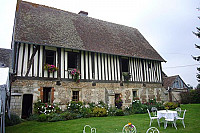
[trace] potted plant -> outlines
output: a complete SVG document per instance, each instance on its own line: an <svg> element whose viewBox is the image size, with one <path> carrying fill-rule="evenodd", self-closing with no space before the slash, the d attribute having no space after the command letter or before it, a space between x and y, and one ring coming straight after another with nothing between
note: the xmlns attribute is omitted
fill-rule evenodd
<svg viewBox="0 0 200 133"><path fill-rule="evenodd" d="M58 69L55 65L45 64L44 69L48 71L50 73L52 73L58 70Z"/></svg>
<svg viewBox="0 0 200 133"><path fill-rule="evenodd" d="M78 83L80 80L80 75L81 75L79 70L75 69L73 69L70 73L73 77L74 81Z"/></svg>
<svg viewBox="0 0 200 133"><path fill-rule="evenodd" d="M122 74L124 78L125 81L129 81L131 77L131 74L128 72L123 72Z"/></svg>

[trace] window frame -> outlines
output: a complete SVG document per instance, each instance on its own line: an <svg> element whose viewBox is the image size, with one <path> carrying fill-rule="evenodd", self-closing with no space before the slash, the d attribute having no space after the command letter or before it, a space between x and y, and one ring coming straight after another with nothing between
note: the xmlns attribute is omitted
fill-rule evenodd
<svg viewBox="0 0 200 133"><path fill-rule="evenodd" d="M45 64L54 65L56 65L56 51L52 50L45 49ZM50 60L50 58L53 58L53 62L50 63L50 62L46 60ZM53 55L46 55L50 53L53 53Z"/></svg>
<svg viewBox="0 0 200 133"><path fill-rule="evenodd" d="M72 93L72 101L76 101L76 102L80 100L79 97L80 97L79 94L80 92L77 90L73 90ZM78 93L76 94L73 93Z"/></svg>
<svg viewBox="0 0 200 133"><path fill-rule="evenodd" d="M121 69L122 73L125 72L129 72L129 58L127 57L121 57ZM125 69L125 65L126 63L126 67Z"/></svg>
<svg viewBox="0 0 200 133"><path fill-rule="evenodd" d="M52 99L51 101L52 97L52 88L50 87L43 87L43 100L42 98L43 103L51 103Z"/></svg>
<svg viewBox="0 0 200 133"><path fill-rule="evenodd" d="M79 65L78 61L78 57L79 53L78 52L68 51L68 56L67 63L68 61L67 65L68 64L67 66L68 70L72 69L76 69L74 68L78 69L78 65ZM70 65L71 63L69 62L71 62L74 61L73 64L75 65L71 66ZM72 56L72 60L71 57L70 56Z"/></svg>
<svg viewBox="0 0 200 133"><path fill-rule="evenodd" d="M133 90L132 92L133 94L133 98L138 97L137 94L137 90Z"/></svg>

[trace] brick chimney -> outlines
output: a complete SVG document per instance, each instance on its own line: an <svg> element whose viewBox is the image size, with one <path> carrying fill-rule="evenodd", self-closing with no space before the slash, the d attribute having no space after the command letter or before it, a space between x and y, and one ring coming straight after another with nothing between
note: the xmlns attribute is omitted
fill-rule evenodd
<svg viewBox="0 0 200 133"><path fill-rule="evenodd" d="M80 14L82 16L88 16L88 12L82 11L81 11L77 14Z"/></svg>

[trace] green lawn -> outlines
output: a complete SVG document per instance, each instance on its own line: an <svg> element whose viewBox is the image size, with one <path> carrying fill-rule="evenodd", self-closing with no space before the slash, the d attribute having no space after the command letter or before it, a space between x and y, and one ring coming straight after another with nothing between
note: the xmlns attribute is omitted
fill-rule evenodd
<svg viewBox="0 0 200 133"><path fill-rule="evenodd" d="M121 132L124 125L130 122L134 124L135 125L137 129L137 133L145 133L146 131L149 127L149 119L148 114L136 114L134 115L126 116L104 117L100 117L86 118L73 120L54 122L44 122L28 121L21 123L21 124L9 127L6 127L6 133L82 133L82 132L84 125L91 125L91 126L96 128L97 129L97 133L117 133ZM185 122L186 128L184 129L181 122L177 120L177 130L169 124L167 128L168 129L164 129L162 123L160 128L158 128L161 133L177 133L175 132L184 133L194 132L195 133L200 132L200 104L190 104L186 105L181 105L182 110L183 109L187 109L186 115L185 118ZM158 127L156 119L152 124L152 126Z"/></svg>

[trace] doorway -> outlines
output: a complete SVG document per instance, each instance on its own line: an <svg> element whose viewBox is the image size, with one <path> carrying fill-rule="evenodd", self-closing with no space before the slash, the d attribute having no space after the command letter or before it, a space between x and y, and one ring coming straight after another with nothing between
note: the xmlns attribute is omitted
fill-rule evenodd
<svg viewBox="0 0 200 133"><path fill-rule="evenodd" d="M24 119L28 118L32 113L32 109L33 99L33 95L31 94L25 94L23 95L22 108L22 117L20 118Z"/></svg>
<svg viewBox="0 0 200 133"><path fill-rule="evenodd" d="M122 105L122 103L123 103L121 98L121 94L115 94L115 106L119 109L121 109Z"/></svg>

